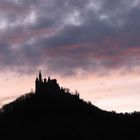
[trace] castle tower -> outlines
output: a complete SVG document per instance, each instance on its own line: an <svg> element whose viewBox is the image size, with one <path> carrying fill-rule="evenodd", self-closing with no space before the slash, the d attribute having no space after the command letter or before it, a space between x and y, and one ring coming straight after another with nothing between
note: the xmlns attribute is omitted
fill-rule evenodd
<svg viewBox="0 0 140 140"><path fill-rule="evenodd" d="M51 80L49 75L48 80L49 83Z"/></svg>
<svg viewBox="0 0 140 140"><path fill-rule="evenodd" d="M40 70L39 73L39 81L42 81L42 75Z"/></svg>
<svg viewBox="0 0 140 140"><path fill-rule="evenodd" d="M39 71L39 75L36 79L35 84L35 92L37 93L41 92L42 87L43 83L41 71Z"/></svg>

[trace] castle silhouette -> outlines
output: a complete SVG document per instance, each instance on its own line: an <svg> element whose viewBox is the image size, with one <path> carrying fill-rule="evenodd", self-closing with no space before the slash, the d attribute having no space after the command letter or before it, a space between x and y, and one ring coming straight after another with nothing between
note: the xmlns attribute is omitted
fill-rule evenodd
<svg viewBox="0 0 140 140"><path fill-rule="evenodd" d="M36 78L35 85L35 93L38 94L43 94L48 92L49 93L54 93L55 92L56 93L60 91L60 87L59 84L58 84L56 79L50 79L50 77L48 77L48 81L46 78L42 79L42 75L40 70L39 72L39 76Z"/></svg>
<svg viewBox="0 0 140 140"><path fill-rule="evenodd" d="M71 96L75 96L73 97L79 98L79 94L76 90L76 93L75 94L71 94L69 93L69 89L61 87L61 89L59 85L60 84L58 84L56 79L51 79L49 76L48 79L44 78L43 80L41 72L40 70L39 73L38 77L36 77L35 84L35 93L37 94L41 94L52 95L50 96L55 95L65 93L69 94Z"/></svg>

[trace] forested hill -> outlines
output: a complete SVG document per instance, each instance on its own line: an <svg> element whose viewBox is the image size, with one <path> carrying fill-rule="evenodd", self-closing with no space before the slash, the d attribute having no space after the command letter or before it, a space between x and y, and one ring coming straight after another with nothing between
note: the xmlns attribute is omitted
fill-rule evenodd
<svg viewBox="0 0 140 140"><path fill-rule="evenodd" d="M140 138L140 113L136 112L131 114L117 114L114 112L110 112L104 111L93 105L89 102L86 102L79 98L79 94L72 94L67 90L63 88L55 90L56 87L52 85L48 88L48 92L44 93L31 93L24 95L12 102L6 105L1 109L0 118L0 137L5 140L6 139L11 140L9 139L31 140L41 140L54 139L52 138L70 140L75 139L84 139L86 140L91 139L95 140L102 139L126 139L130 138L132 139L136 139ZM51 88L55 88L52 91Z"/></svg>

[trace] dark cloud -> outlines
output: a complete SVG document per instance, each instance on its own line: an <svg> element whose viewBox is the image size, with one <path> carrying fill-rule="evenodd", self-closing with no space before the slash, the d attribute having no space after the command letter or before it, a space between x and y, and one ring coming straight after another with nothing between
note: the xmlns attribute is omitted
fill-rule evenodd
<svg viewBox="0 0 140 140"><path fill-rule="evenodd" d="M139 15L140 11L139 7L140 3L136 0L132 1L128 0L78 0L32 0L28 1L22 0L8 0L0 2L0 7L6 6L1 10L0 31L0 68L1 70L10 69L18 71L23 71L27 72L42 67L50 72L52 72L64 75L71 75L79 73L80 71L85 72L104 73L116 70L123 69L127 71L133 68L139 67L140 63L139 61L140 47L139 35L140 21Z"/></svg>

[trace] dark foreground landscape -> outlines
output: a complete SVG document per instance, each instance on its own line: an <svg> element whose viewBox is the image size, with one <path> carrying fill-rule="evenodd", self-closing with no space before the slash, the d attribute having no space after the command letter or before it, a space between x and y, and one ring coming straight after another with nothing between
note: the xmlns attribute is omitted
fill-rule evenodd
<svg viewBox="0 0 140 140"><path fill-rule="evenodd" d="M6 105L1 109L0 118L0 138L3 140L8 139L17 140L49 140L54 138L59 139L71 140L75 139L79 140L80 139L90 140L107 139L140 139L140 113L136 112L129 114L128 113L122 114L118 114L114 112L109 112L102 110L88 102L83 101L79 96L79 93L77 92L74 94L70 93L68 89L60 88L55 79L42 79L41 72L36 80L36 89L35 93L31 93L24 95L17 99L13 102Z"/></svg>

